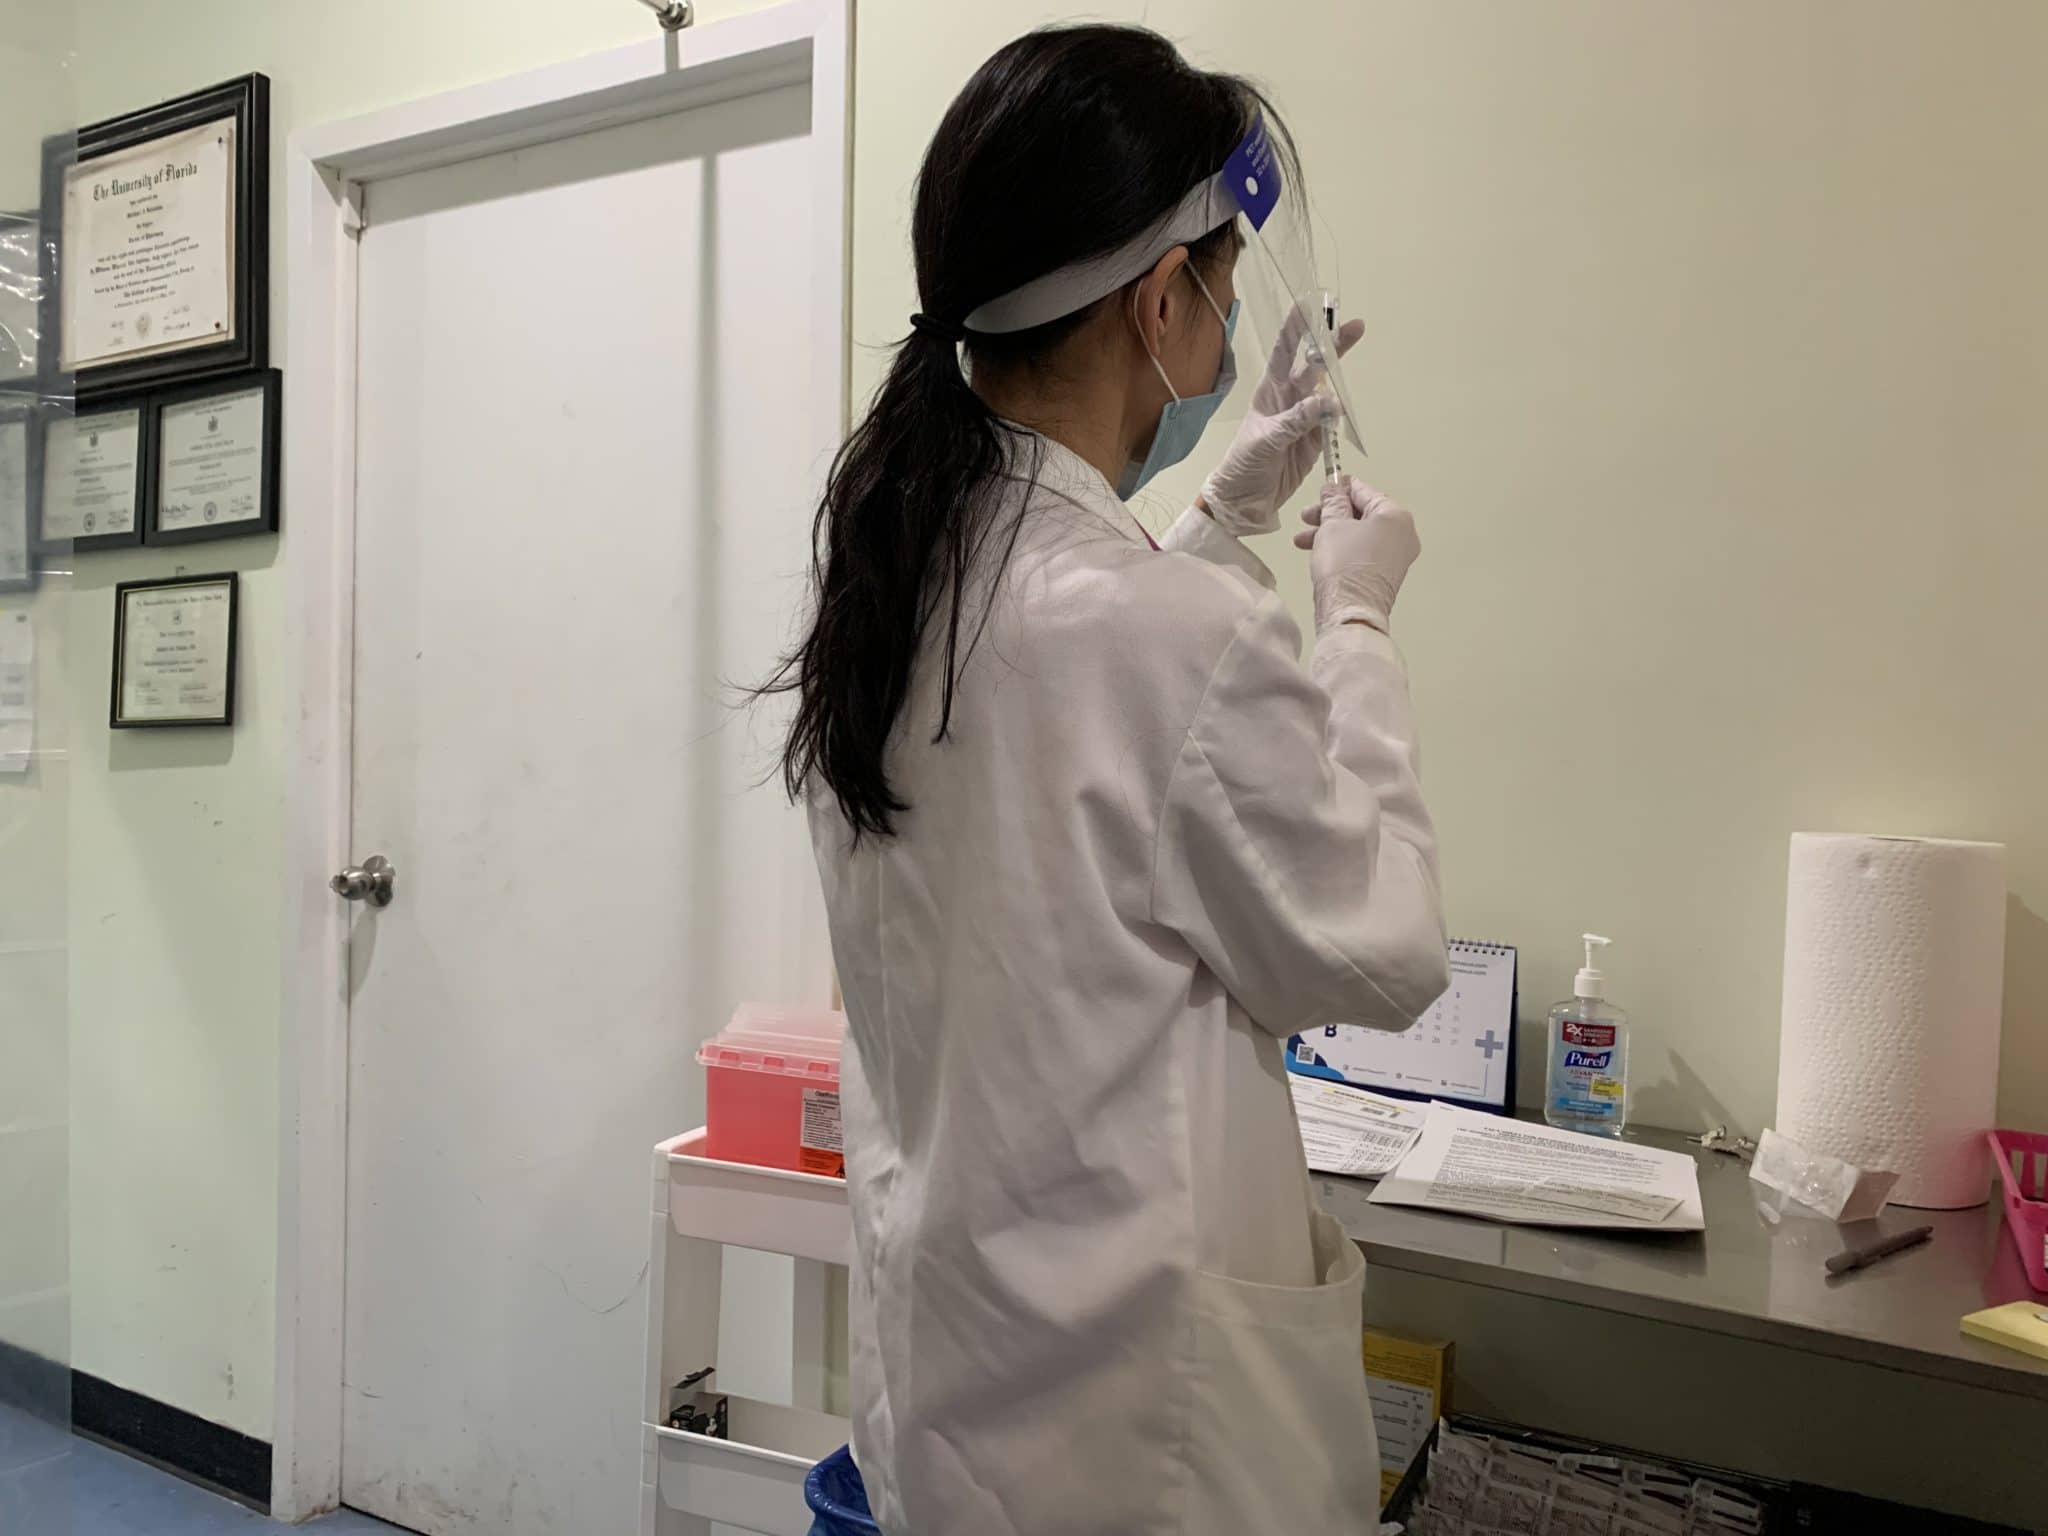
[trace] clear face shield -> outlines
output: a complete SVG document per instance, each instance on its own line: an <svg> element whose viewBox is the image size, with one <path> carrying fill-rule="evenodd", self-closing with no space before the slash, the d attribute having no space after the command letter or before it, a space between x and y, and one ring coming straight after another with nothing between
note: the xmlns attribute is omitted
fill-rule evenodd
<svg viewBox="0 0 2048 1536"><path fill-rule="evenodd" d="M1252 382L1248 409L1272 413L1315 390L1330 401L1324 440L1324 469L1334 474L1343 442L1362 457L1365 451L1339 353L1337 297L1318 260L1310 213L1302 189L1286 187L1283 163L1260 117L1218 171L1194 187L1147 232L1113 249L1055 270L981 304L963 319L967 335L1016 333L1064 316L1121 288L1148 271L1175 245L1189 244L1234 221L1242 241L1233 284L1241 308L1236 334L1241 375Z"/></svg>
<svg viewBox="0 0 2048 1536"><path fill-rule="evenodd" d="M1261 118L1227 159L1216 179L1235 211L1242 244L1233 280L1240 305L1241 372L1253 385L1248 408L1270 412L1314 389L1329 402L1323 449L1325 474L1338 473L1346 447L1363 459L1365 449L1339 345L1342 328L1333 259L1319 260L1314 224L1302 189L1285 186L1285 170Z"/></svg>

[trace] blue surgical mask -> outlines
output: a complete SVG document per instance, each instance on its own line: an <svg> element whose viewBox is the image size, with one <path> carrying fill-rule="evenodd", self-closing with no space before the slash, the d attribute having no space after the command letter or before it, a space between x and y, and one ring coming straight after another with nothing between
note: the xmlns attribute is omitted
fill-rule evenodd
<svg viewBox="0 0 2048 1536"><path fill-rule="evenodd" d="M1218 309L1198 273L1190 265L1189 272L1224 326L1223 350L1214 387L1205 394L1185 398L1178 396L1156 354L1146 350L1172 398L1163 408L1145 459L1128 461L1116 487L1117 495L1127 501L1158 473L1186 459L1192 453L1216 411L1237 380L1232 340L1240 306L1235 298L1227 315Z"/></svg>

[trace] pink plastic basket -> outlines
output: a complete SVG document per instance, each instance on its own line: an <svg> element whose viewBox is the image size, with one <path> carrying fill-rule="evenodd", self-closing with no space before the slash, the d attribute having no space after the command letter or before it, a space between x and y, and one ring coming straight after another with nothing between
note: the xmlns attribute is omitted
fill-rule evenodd
<svg viewBox="0 0 2048 1536"><path fill-rule="evenodd" d="M2032 1287L2037 1291L2048 1291L2048 1134L1997 1130L1986 1133L2001 1179L2006 1217Z"/></svg>

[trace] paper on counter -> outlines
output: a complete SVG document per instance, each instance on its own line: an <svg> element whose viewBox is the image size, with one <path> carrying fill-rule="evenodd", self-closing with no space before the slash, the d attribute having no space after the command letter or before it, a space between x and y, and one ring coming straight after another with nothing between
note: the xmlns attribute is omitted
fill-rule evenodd
<svg viewBox="0 0 2048 1536"><path fill-rule="evenodd" d="M1313 1171L1358 1177L1379 1177L1393 1169L1420 1136L1429 1106L1392 1099L1346 1085L1290 1074L1289 1080L1308 1167Z"/></svg>
<svg viewBox="0 0 2048 1536"><path fill-rule="evenodd" d="M1433 1103L1415 1145L1369 1197L1373 1203L1441 1209L1523 1224L1642 1231L1701 1231L1705 1224L1694 1159L1690 1156Z"/></svg>

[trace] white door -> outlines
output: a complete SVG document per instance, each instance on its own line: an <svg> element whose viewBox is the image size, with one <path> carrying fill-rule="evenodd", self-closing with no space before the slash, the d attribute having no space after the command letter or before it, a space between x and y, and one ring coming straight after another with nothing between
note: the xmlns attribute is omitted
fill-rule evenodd
<svg viewBox="0 0 2048 1536"><path fill-rule="evenodd" d="M829 982L802 818L763 777L772 764L773 719L739 711L733 687L762 679L790 632L808 548L813 358L840 341L813 328L811 91L799 84L368 183L359 245L353 849L396 866L394 903L358 909L352 934L342 1474L344 1502L433 1535L609 1536L634 1530L639 1502L650 1147L702 1113L694 1046L745 997L823 1002Z"/></svg>

